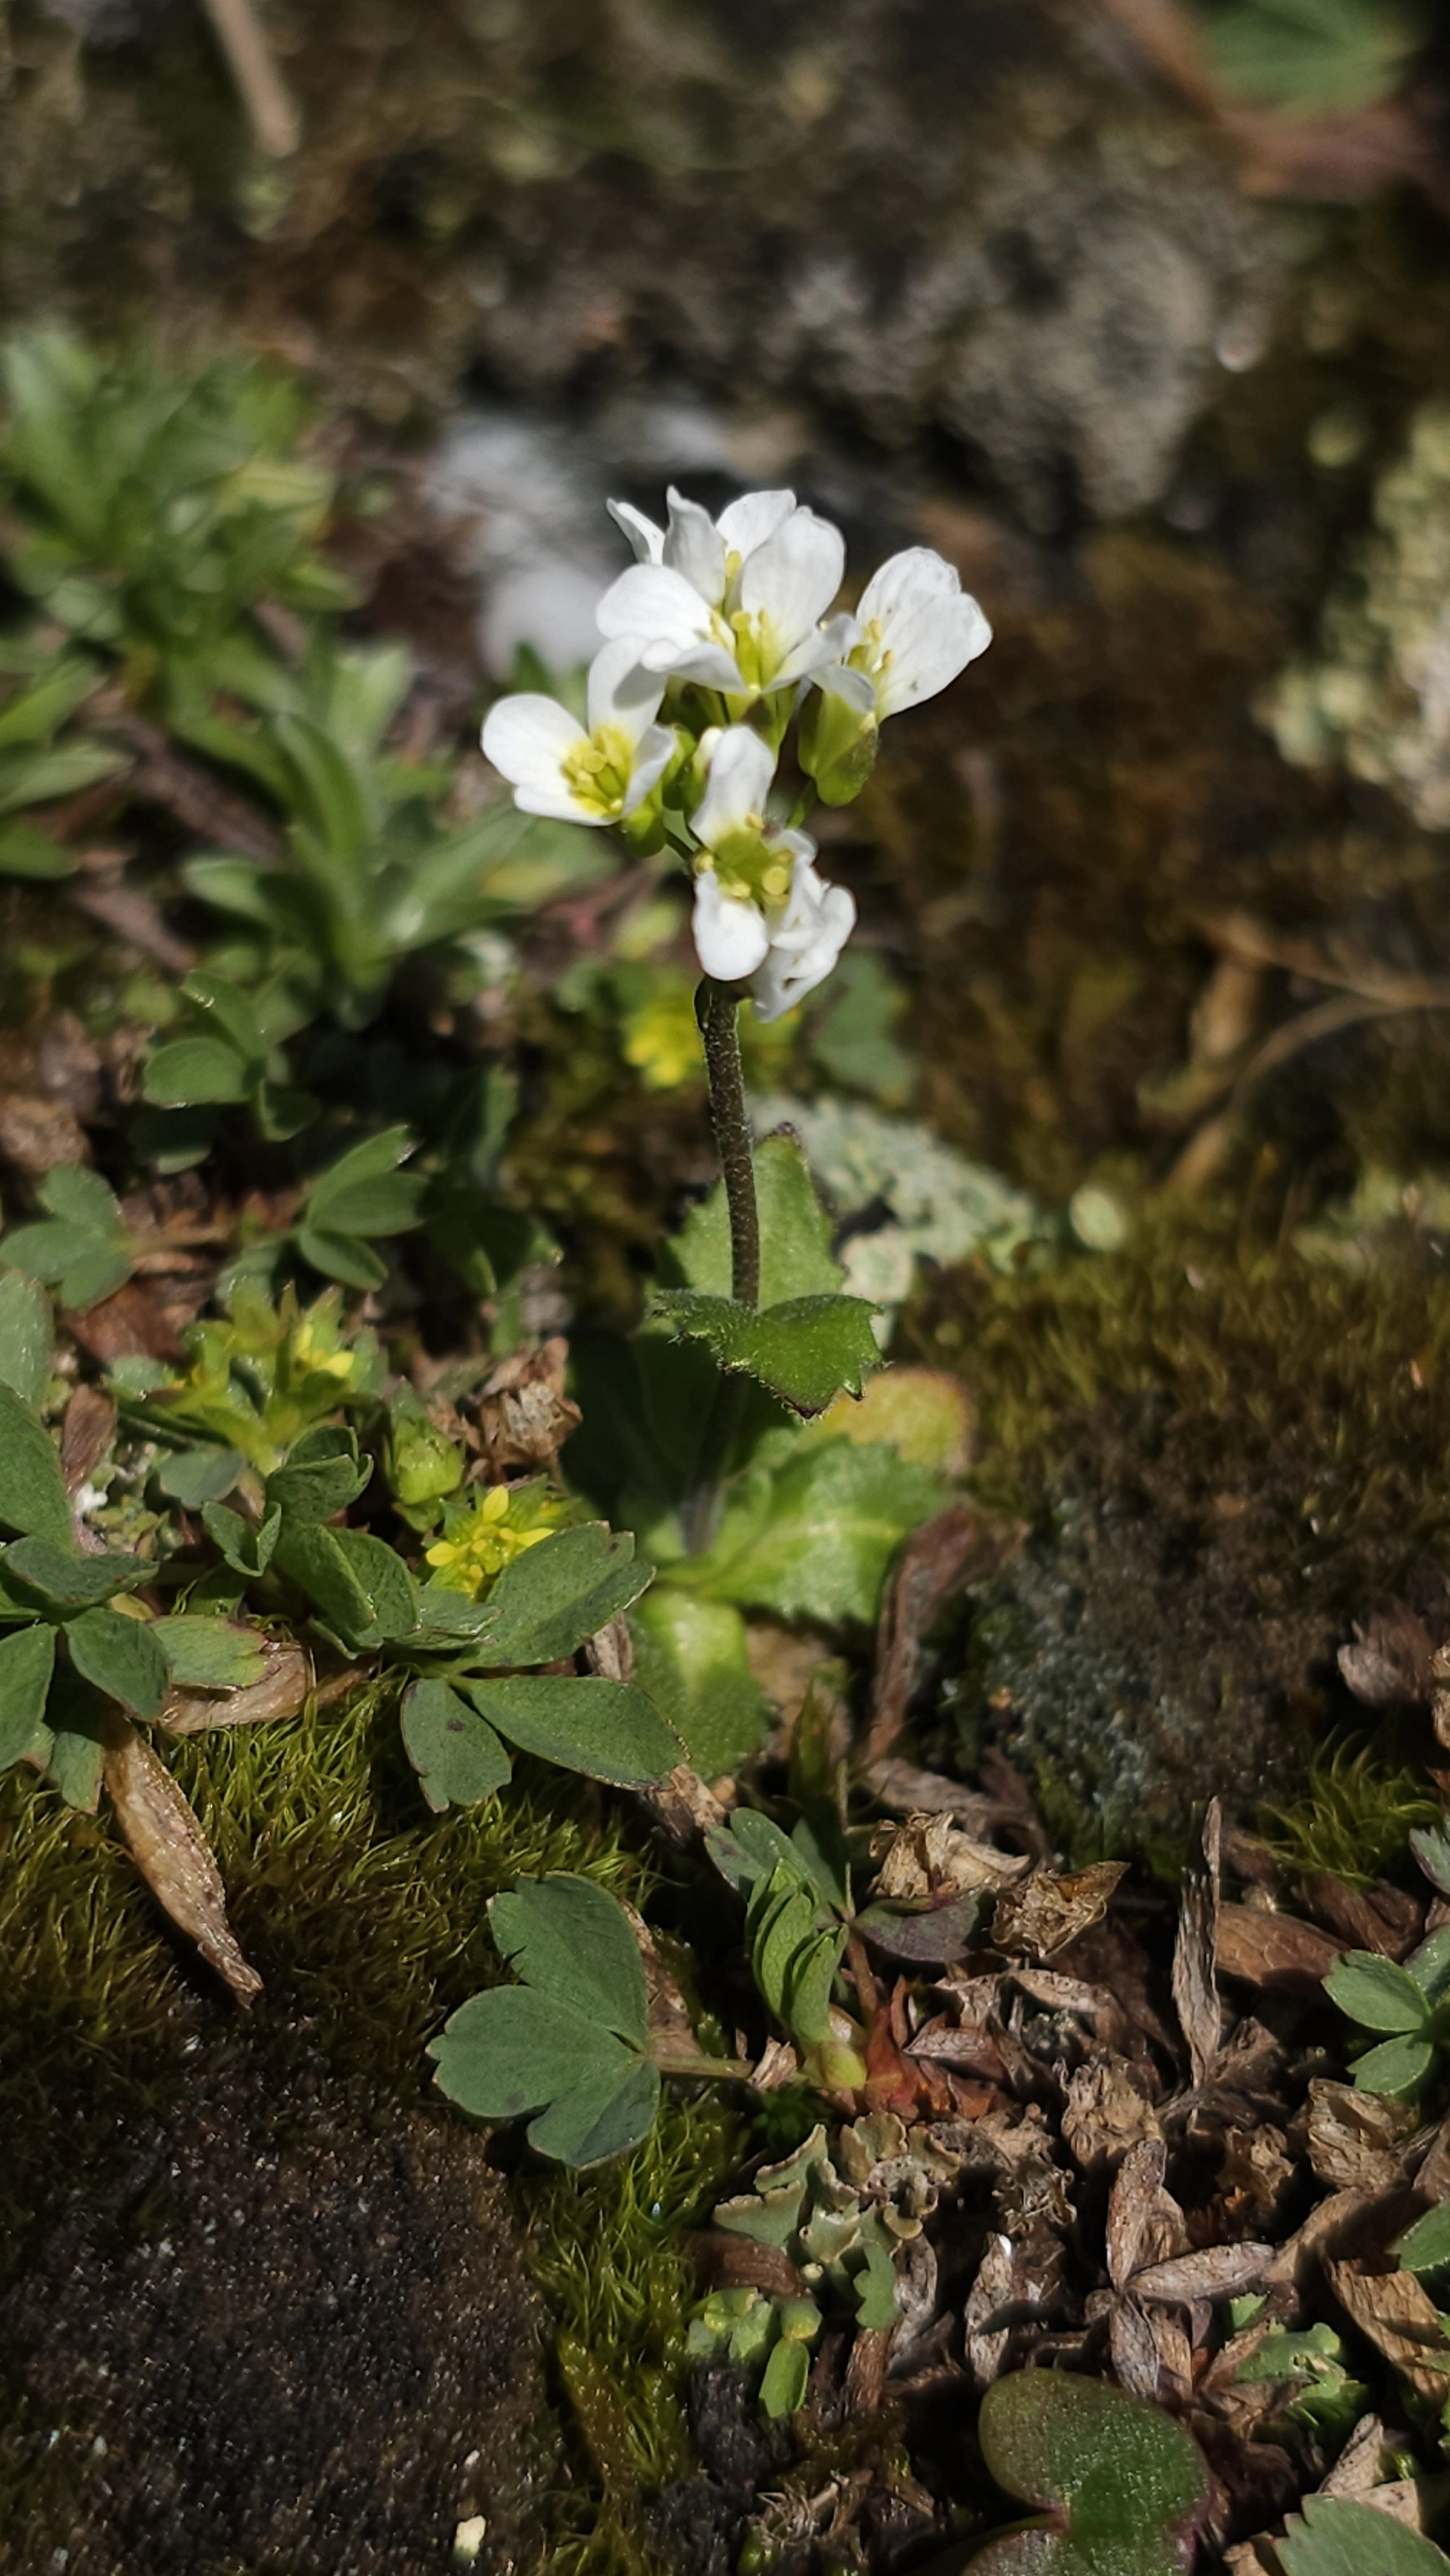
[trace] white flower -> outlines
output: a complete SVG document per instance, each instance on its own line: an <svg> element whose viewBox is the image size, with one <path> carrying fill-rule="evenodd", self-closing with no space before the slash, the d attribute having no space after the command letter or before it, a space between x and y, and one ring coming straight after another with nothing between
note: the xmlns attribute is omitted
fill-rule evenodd
<svg viewBox="0 0 1450 2576"><path fill-rule="evenodd" d="M524 812L596 826L613 823L633 814L660 778L676 749L674 731L654 722L663 693L664 681L641 667L636 649L626 641L608 642L594 659L588 674L587 731L554 699L533 693L509 696L492 707L481 732L483 753L513 786L515 803Z"/></svg>
<svg viewBox="0 0 1450 2576"><path fill-rule="evenodd" d="M805 834L769 824L763 811L775 764L768 744L748 726L734 726L721 731L713 749L706 792L692 821L703 852L697 867L693 931L702 971L723 983L749 980L758 1018L778 1019L830 972L855 922L855 901L844 888L828 886L814 870L815 846Z"/></svg>
<svg viewBox="0 0 1450 2576"><path fill-rule="evenodd" d="M788 686L849 651L857 638L854 622L842 617L824 629L820 622L840 586L845 548L838 530L783 492L745 495L714 522L704 510L671 491L669 528L663 532L626 505L610 505L642 559L618 578L599 605L599 630L609 638L630 638L644 667L748 700Z"/></svg>
<svg viewBox="0 0 1450 2576"><path fill-rule="evenodd" d="M727 506L716 522L703 507L668 488L669 522L663 530L628 503L607 502L610 514L629 540L640 563L662 565L682 573L711 607L722 608L729 584L731 555L740 563L796 510L795 494L782 490L748 494Z"/></svg>
<svg viewBox="0 0 1450 2576"><path fill-rule="evenodd" d="M790 895L782 912L770 921L768 954L749 984L757 1018L768 1023L781 1017L816 987L832 970L856 923L856 903L847 889L826 883L815 870L813 848L809 841L793 867Z"/></svg>
<svg viewBox="0 0 1450 2576"><path fill-rule="evenodd" d="M865 714L882 719L933 696L948 685L992 640L990 625L975 599L962 591L958 572L932 549L911 548L889 559L870 580L857 609L858 636L841 662L813 673L820 685Z"/></svg>

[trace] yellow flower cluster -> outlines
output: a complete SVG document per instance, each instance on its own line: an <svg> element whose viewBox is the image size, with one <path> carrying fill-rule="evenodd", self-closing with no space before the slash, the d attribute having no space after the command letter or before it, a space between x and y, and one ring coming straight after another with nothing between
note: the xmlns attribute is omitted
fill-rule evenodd
<svg viewBox="0 0 1450 2576"><path fill-rule="evenodd" d="M444 1535L426 1550L427 1561L439 1586L477 1600L511 1561L555 1532L565 1507L563 1500L543 1495L537 1482L513 1488L500 1484L488 1488L480 1503L470 1507L454 1506L447 1516Z"/></svg>

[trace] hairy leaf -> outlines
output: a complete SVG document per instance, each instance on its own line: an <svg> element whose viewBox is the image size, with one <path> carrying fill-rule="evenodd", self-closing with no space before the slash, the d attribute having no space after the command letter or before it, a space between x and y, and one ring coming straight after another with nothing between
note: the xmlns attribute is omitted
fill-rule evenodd
<svg viewBox="0 0 1450 2576"><path fill-rule="evenodd" d="M633 1534L612 1532L601 1522L556 1532L517 1557L501 1572L488 1597L489 1623L483 1643L490 1658L500 1665L535 1665L563 1660L635 1601L652 1580L654 1567L635 1556Z"/></svg>
<svg viewBox="0 0 1450 2576"><path fill-rule="evenodd" d="M55 1446L34 1414L9 1385L0 1381L0 1526L22 1534L43 1536L68 1551L74 1548L72 1515Z"/></svg>
<svg viewBox="0 0 1450 2576"><path fill-rule="evenodd" d="M756 1312L727 1297L682 1291L657 1294L654 1310L679 1336L704 1342L723 1369L746 1373L796 1411L806 1416L822 1413L841 1391L859 1393L864 1375L882 1362L870 1323L876 1309L861 1299L831 1295L800 1297Z"/></svg>
<svg viewBox="0 0 1450 2576"><path fill-rule="evenodd" d="M401 1723L404 1745L429 1806L437 1813L452 1805L474 1805L506 1784L510 1776L511 1760L495 1731L461 1694L438 1679L424 1679L412 1685L404 1698Z"/></svg>
<svg viewBox="0 0 1450 2576"><path fill-rule="evenodd" d="M85 1611L68 1624L65 1635L73 1669L98 1690L142 1719L156 1719L164 1703L170 1679L165 1653L150 1624L103 1607Z"/></svg>
<svg viewBox="0 0 1450 2576"><path fill-rule="evenodd" d="M461 1683L472 1705L509 1741L550 1762L621 1786L641 1786L661 1780L679 1763L682 1747L644 1693L635 1686L602 1678L518 1676Z"/></svg>
<svg viewBox="0 0 1450 2576"><path fill-rule="evenodd" d="M0 1770L7 1768L33 1748L41 1734L54 1664L55 1632L51 1626L38 1622L0 1639Z"/></svg>

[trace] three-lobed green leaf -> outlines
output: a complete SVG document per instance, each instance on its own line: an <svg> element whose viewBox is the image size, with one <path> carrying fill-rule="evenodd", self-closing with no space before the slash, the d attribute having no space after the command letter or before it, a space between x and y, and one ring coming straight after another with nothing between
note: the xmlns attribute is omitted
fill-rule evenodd
<svg viewBox="0 0 1450 2576"><path fill-rule="evenodd" d="M843 1391L859 1395L865 1375L882 1361L871 1325L876 1309L863 1300L836 1295L805 1295L754 1311L729 1297L684 1290L658 1292L652 1309L680 1337L704 1343L724 1371L745 1373L805 1417L820 1414Z"/></svg>
<svg viewBox="0 0 1450 2576"><path fill-rule="evenodd" d="M654 1568L636 1555L633 1535L597 1522L557 1532L520 1554L499 1575L488 1597L488 1622L480 1643L489 1660L499 1666L537 1665L563 1660L637 1600L652 1580Z"/></svg>
<svg viewBox="0 0 1450 2576"><path fill-rule="evenodd" d="M490 1903L490 1925L501 1953L513 1966L522 1983L477 1994L456 2011L429 2049L440 2089L474 2117L496 2121L529 2115L529 2141L541 2154L571 2166L589 2166L639 2143L652 2127L659 2101L660 2076L649 2056L648 2007L641 1964L631 1927L616 1901L589 1881L562 1874L523 1884Z"/></svg>
<svg viewBox="0 0 1450 2576"><path fill-rule="evenodd" d="M1354 2499L1310 2495L1304 2498L1299 2512L1288 2516L1284 2538L1274 2545L1285 2576L1450 2576L1450 2560L1433 2542L1377 2507Z"/></svg>

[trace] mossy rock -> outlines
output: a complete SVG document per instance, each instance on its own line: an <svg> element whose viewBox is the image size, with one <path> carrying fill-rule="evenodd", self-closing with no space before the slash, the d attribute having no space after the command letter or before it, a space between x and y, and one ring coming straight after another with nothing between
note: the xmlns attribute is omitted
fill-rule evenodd
<svg viewBox="0 0 1450 2576"><path fill-rule="evenodd" d="M1355 1273L1285 1253L1247 1259L1227 1231L1159 1210L1130 1251L1011 1281L964 1274L940 1283L911 1329L922 1352L957 1359L980 1407L979 1481L988 1498L1027 1517L1031 1532L1017 1561L972 1604L952 1705L959 1759L995 1739L1032 1775L1055 1833L1082 1858L1106 1849L1170 1847L1186 1834L1195 1805L1217 1791L1239 1816L1294 1793L1317 1743L1355 1714L1334 1663L1354 1624L1402 1590L1422 1560L1443 1561L1450 1530L1443 1462L1450 1439L1450 1285L1410 1249Z"/></svg>

